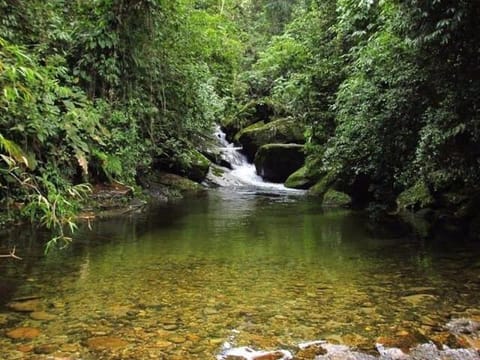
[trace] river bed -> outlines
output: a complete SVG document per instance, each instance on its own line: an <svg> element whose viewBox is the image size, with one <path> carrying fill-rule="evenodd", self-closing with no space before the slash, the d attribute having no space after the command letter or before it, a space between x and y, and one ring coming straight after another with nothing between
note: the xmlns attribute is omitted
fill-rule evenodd
<svg viewBox="0 0 480 360"><path fill-rule="evenodd" d="M322 339L335 344L344 344L367 353L374 353L377 342L406 349L430 341L455 347L462 345L444 328L448 322L457 318L480 319L480 247L463 239L447 237L430 241L410 232L369 227L364 214L340 209L322 209L314 199L294 194L261 192L249 190L218 189L202 195L156 207L143 214L94 222L90 231L86 225L81 227L72 246L45 256L39 238L45 235L30 229L16 230L2 239L3 249L15 245L22 261L0 259L1 278L0 283L0 359L45 359L51 356L81 359L214 359L226 345L268 350L295 348L298 343Z"/></svg>

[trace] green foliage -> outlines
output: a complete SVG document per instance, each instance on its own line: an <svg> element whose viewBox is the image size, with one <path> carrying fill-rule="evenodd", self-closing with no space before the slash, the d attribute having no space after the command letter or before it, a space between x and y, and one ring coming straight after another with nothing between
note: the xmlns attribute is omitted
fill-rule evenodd
<svg viewBox="0 0 480 360"><path fill-rule="evenodd" d="M67 2L63 0L28 1L0 0L0 7L0 83L2 91L0 99L0 191L6 211L21 208L21 215L54 230L54 242L68 238L63 228L75 229L73 221L80 200L85 194L83 182L119 181L134 185L138 174L154 164L173 169L179 164L191 164L196 161L195 148L201 145L210 134L213 124L227 108L232 107L232 84L238 71L243 46L240 40L242 35L232 20L232 5L225 4L217 11L217 2L199 8L194 0L143 0L132 2L105 0L90 2Z"/></svg>

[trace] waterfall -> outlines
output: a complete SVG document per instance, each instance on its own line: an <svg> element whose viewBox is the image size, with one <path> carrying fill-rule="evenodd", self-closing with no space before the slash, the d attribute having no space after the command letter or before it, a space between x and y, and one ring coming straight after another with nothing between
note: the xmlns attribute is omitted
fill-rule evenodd
<svg viewBox="0 0 480 360"><path fill-rule="evenodd" d="M218 185L225 187L231 186L238 187L248 187L267 190L276 190L292 192L299 192L296 190L287 188L282 184L266 182L256 173L256 169L254 164L248 162L247 157L241 153L242 147L237 147L226 139L226 134L221 130L220 126L216 126L214 134L218 142L218 148L219 154L222 160L230 165L231 169L221 168L224 172L220 177L213 174L209 174L209 180Z"/></svg>

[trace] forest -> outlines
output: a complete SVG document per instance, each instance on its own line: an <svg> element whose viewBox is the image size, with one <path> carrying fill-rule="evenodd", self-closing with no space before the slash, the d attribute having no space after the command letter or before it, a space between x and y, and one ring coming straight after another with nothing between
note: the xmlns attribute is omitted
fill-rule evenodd
<svg viewBox="0 0 480 360"><path fill-rule="evenodd" d="M111 0L76 1L0 0L0 191L3 224L25 218L54 230L56 240L68 237L64 232L75 229L75 217L94 184L116 182L141 192L141 177L158 168L202 181L205 175L194 172L195 163L210 163L203 155L215 125L220 123L231 139L250 126L269 125L273 132L296 130L306 159L304 165L287 180L287 186L305 188L320 201L330 188L350 195L354 208L367 209L375 214L390 214L402 210L422 213L433 222L465 226L472 236L478 236L480 188L480 22L480 8L475 0Z"/></svg>

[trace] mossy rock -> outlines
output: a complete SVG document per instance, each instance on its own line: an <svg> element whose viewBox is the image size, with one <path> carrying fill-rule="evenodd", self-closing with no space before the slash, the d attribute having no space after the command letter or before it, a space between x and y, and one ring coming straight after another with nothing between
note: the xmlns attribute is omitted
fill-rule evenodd
<svg viewBox="0 0 480 360"><path fill-rule="evenodd" d="M187 194L196 193L205 189L203 186L187 178L174 174L162 171L155 170L143 175L139 178L139 181L142 186L153 199L164 201L171 199L180 198Z"/></svg>
<svg viewBox="0 0 480 360"><path fill-rule="evenodd" d="M227 134L227 140L233 142L235 134L239 133L243 129L258 122L268 122L273 114L273 106L267 102L260 100L252 100L241 107L234 116L222 120L221 123L222 130Z"/></svg>
<svg viewBox="0 0 480 360"><path fill-rule="evenodd" d="M185 176L194 181L198 182L202 182L206 177L211 163L210 160L198 151L193 149L188 152L189 161L184 164L178 164L179 169L179 174Z"/></svg>
<svg viewBox="0 0 480 360"><path fill-rule="evenodd" d="M308 195L323 198L327 192L335 182L336 181L336 177L334 172L333 171L324 174L319 181L316 182L308 191Z"/></svg>
<svg viewBox="0 0 480 360"><path fill-rule="evenodd" d="M402 192L397 198L397 205L400 210L418 211L418 210L431 207L434 203L434 199L425 183L422 181L418 181L411 187Z"/></svg>
<svg viewBox="0 0 480 360"><path fill-rule="evenodd" d="M297 144L268 144L260 147L255 157L255 166L258 174L267 181L282 183L293 173L303 166L305 159L304 149L303 145Z"/></svg>
<svg viewBox="0 0 480 360"><path fill-rule="evenodd" d="M325 174L321 167L321 158L316 158L308 157L304 166L289 176L286 181L285 184L286 187L297 189L309 189L319 181Z"/></svg>
<svg viewBox="0 0 480 360"><path fill-rule="evenodd" d="M304 127L296 120L292 118L276 119L268 123L263 122L259 122L249 126L238 133L235 137L235 141L241 144L244 152L251 162L254 158L256 153L261 146L274 143L277 144L281 143L286 144L291 143L302 144L305 142L304 133Z"/></svg>
<svg viewBox="0 0 480 360"><path fill-rule="evenodd" d="M331 189L329 189L324 195L322 205L328 206L343 207L347 207L351 205L352 201L351 197L348 194Z"/></svg>

